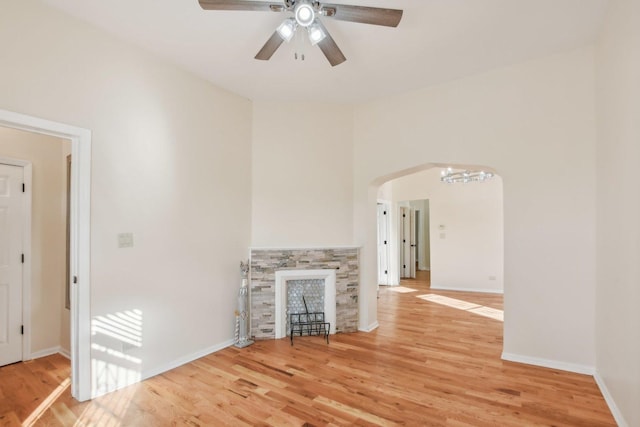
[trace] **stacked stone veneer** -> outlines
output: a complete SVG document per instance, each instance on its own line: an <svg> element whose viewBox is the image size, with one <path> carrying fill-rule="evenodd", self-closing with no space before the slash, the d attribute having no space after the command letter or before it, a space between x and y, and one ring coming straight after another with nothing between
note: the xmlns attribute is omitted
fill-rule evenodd
<svg viewBox="0 0 640 427"><path fill-rule="evenodd" d="M327 249L255 249L251 250L250 284L251 292L251 335L257 339L275 339L275 272L282 270L309 270L336 269L336 332L357 332L358 320L359 255L358 248L329 248Z"/></svg>

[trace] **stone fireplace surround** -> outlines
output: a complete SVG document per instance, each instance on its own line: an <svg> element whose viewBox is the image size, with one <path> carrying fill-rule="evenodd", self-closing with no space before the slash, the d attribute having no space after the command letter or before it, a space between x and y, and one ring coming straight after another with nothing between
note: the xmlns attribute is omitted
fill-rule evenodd
<svg viewBox="0 0 640 427"><path fill-rule="evenodd" d="M336 320L335 329L336 333L357 331L358 323L359 254L359 249L355 247L341 247L337 248L251 249L250 270L251 314L251 335L256 339L274 339L276 335L276 271L307 270L316 270L331 269L335 270L336 306Z"/></svg>

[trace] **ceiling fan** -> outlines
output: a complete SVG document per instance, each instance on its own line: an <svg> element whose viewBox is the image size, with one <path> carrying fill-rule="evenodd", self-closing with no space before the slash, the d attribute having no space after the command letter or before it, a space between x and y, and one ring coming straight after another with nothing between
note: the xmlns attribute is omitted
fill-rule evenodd
<svg viewBox="0 0 640 427"><path fill-rule="evenodd" d="M200 7L206 10L268 11L275 12L290 12L294 15L285 19L256 55L255 58L261 60L269 60L284 41L290 41L298 28L306 29L311 44L318 46L333 67L347 60L344 55L322 23L318 18L322 16L339 20L392 27L397 27L402 17L403 10L348 5L328 4L310 0L285 0L281 2L252 1L246 0L199 0Z"/></svg>

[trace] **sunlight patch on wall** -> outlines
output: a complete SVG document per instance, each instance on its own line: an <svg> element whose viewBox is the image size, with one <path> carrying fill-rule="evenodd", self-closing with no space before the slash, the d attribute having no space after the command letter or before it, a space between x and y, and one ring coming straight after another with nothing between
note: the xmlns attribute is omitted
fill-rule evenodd
<svg viewBox="0 0 640 427"><path fill-rule="evenodd" d="M125 386L139 382L141 378L141 367L142 361L139 354L142 347L143 327L142 310L134 309L94 317L92 321L92 365L94 394L98 395L121 388Z"/></svg>
<svg viewBox="0 0 640 427"><path fill-rule="evenodd" d="M417 298L431 302L462 310L500 321L504 321L503 310L492 308L469 302L435 294L416 295Z"/></svg>

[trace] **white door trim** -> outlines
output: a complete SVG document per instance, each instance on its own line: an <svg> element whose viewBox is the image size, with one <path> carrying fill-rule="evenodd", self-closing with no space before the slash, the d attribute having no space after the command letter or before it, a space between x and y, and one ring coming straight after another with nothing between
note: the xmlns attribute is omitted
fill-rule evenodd
<svg viewBox="0 0 640 427"><path fill-rule="evenodd" d="M410 252L409 263L410 267L409 270L411 278L416 278L416 263L417 259L416 254L416 236L417 228L415 210L414 208L409 208L409 212L410 214L409 218L410 224Z"/></svg>
<svg viewBox="0 0 640 427"><path fill-rule="evenodd" d="M23 171L23 181L26 188L23 199L23 234L22 251L25 257L23 265L22 278L22 323L24 327L24 333L22 339L22 360L26 360L31 359L31 273L32 275L31 250L32 194L32 166L31 162L19 159L0 157L0 164L22 167Z"/></svg>
<svg viewBox="0 0 640 427"><path fill-rule="evenodd" d="M400 278L411 278L411 265L410 267L411 259L411 223L410 219L411 213L411 207L401 206L399 210L400 231L399 235L400 253L400 263L399 267L400 273Z"/></svg>
<svg viewBox="0 0 640 427"><path fill-rule="evenodd" d="M378 244L377 248L378 252L378 285L390 285L390 279L389 281L391 271L390 262L390 248L391 244L390 233L390 207L388 202L384 201L377 201L377 221L378 231L377 229ZM381 246L380 243L380 239L387 242L383 244L383 251L382 258L385 266L381 266L380 257ZM381 229L383 229L383 236L381 236ZM386 273L382 270L385 267ZM380 212L382 209L382 219ZM383 226L381 226L381 221L383 222Z"/></svg>
<svg viewBox="0 0 640 427"><path fill-rule="evenodd" d="M70 219L70 277L78 277L78 284L71 284L71 352L72 374L71 388L72 396L81 402L92 398L91 381L90 342L90 210L91 174L91 134L89 130L43 119L0 109L0 125L7 127L53 136L70 140L72 145L72 161Z"/></svg>

